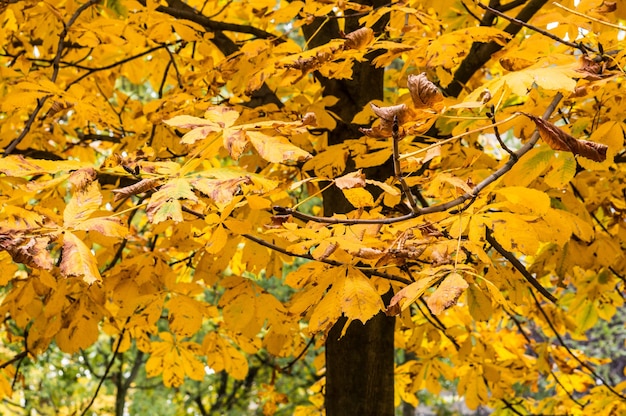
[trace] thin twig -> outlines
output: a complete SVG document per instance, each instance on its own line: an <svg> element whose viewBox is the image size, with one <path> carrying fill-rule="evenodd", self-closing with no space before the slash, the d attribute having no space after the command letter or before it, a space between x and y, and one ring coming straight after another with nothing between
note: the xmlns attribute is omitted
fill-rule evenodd
<svg viewBox="0 0 626 416"><path fill-rule="evenodd" d="M21 360L22 359L28 355L28 351L23 351L19 353L11 359L1 364L0 365L0 369L2 369L12 364L17 361Z"/></svg>
<svg viewBox="0 0 626 416"><path fill-rule="evenodd" d="M127 319L123 329L122 330L119 335L119 339L116 347L102 377L101 377L97 387L89 403L81 413L81 416L84 416L88 411L95 401L100 390L104 382L107 377L109 372L112 367L119 352L124 336L126 330L126 326L131 318L127 318Z"/></svg>
<svg viewBox="0 0 626 416"><path fill-rule="evenodd" d="M597 23L621 30L626 30L626 27L621 25L615 24L592 17L566 7L556 2L553 2L552 4L568 12L578 16L583 17Z"/></svg>
<svg viewBox="0 0 626 416"><path fill-rule="evenodd" d="M483 4L477 1L477 5L482 8L515 24L525 27L547 37L572 48L580 50L587 53L587 49L578 44L571 42L565 40L549 32L527 23L523 21L509 16L493 8Z"/></svg>
<svg viewBox="0 0 626 416"><path fill-rule="evenodd" d="M565 348L569 355L572 357L596 379L594 380L599 380L607 389L622 400L626 401L626 397L618 392L609 384L588 364L580 359L570 348L565 342L563 338L550 319L533 292L530 292L534 300L535 304L546 322L554 334L560 345Z"/></svg>
<svg viewBox="0 0 626 416"><path fill-rule="evenodd" d="M296 257L324 263L334 266L345 266L345 264L340 262L328 259L315 259L312 255L306 254L299 254L291 252L269 242L249 234L241 234L242 237L246 238L274 251L276 251L291 257ZM410 280L402 277L381 272L376 270L359 268L360 271L366 275L382 277L386 279L396 281L407 285L413 283Z"/></svg>
<svg viewBox="0 0 626 416"><path fill-rule="evenodd" d="M493 248L497 251L511 263L535 289L547 299L553 303L557 302L556 298L540 284L537 281L518 259L510 252L503 248L497 240L493 236L492 231L488 228L486 228L486 241L493 246Z"/></svg>
<svg viewBox="0 0 626 416"><path fill-rule="evenodd" d="M294 364L300 360L315 341L315 336L312 336L308 343L306 345L300 353L295 357L289 363L282 367L280 369L281 372L285 372L289 370Z"/></svg>
<svg viewBox="0 0 626 416"><path fill-rule="evenodd" d="M506 151L512 158L516 158L517 156L504 142L500 134L495 117L495 106L491 106L491 111L487 113L487 115L491 120L493 124L493 128L495 136L502 149Z"/></svg>
<svg viewBox="0 0 626 416"><path fill-rule="evenodd" d="M89 1L81 5L70 18L67 23L63 22L63 30L59 36L59 40L56 54L52 64L53 68L53 72L50 79L53 83L56 81L60 68L60 61L65 48L65 39L72 24L74 23L81 13L91 6L99 2L101 0L89 0ZM37 100L37 105L31 114L19 136L8 145L4 151L4 156L10 155L29 132L38 114L47 100L51 96L46 96Z"/></svg>

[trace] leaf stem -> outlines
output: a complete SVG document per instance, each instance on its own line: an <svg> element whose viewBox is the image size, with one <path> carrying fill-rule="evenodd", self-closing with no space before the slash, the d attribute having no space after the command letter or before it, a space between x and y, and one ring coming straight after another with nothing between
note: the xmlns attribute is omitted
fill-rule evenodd
<svg viewBox="0 0 626 416"><path fill-rule="evenodd" d="M399 125L398 116L395 114L393 118L392 135L393 158L394 174L396 179L400 182L403 192L411 207L413 212L418 212L419 208L415 198L412 194L410 189L403 177L400 164L399 145L400 136L399 133Z"/></svg>

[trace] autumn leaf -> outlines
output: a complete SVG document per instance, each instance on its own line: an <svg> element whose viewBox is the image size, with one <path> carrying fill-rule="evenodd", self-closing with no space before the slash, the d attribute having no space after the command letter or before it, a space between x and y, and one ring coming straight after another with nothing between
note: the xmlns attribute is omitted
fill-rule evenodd
<svg viewBox="0 0 626 416"><path fill-rule="evenodd" d="M185 376L189 377L194 380L200 380L205 376L204 365L197 357L201 346L194 342L179 342L173 335L166 332L160 332L159 337L164 341L155 341L150 343L150 356L146 363L146 372L148 377L154 377L161 374L163 379L163 384L169 387L175 387L179 386L184 382Z"/></svg>
<svg viewBox="0 0 626 416"><path fill-rule="evenodd" d="M49 236L31 237L27 237L17 230L4 229L0 226L0 249L8 252L16 263L22 263L31 267L40 268L48 270L52 269L54 262L47 248L51 240Z"/></svg>
<svg viewBox="0 0 626 416"><path fill-rule="evenodd" d="M432 283L436 280L437 276L430 276L432 277L423 278L406 286L397 292L392 298L387 308L386 313L391 316L398 315L400 312L405 310L425 293L427 289L431 287Z"/></svg>
<svg viewBox="0 0 626 416"><path fill-rule="evenodd" d="M435 84L428 80L426 73L422 73L418 75L411 74L408 77L407 85L415 108L433 108L438 103L443 100L443 96Z"/></svg>
<svg viewBox="0 0 626 416"><path fill-rule="evenodd" d="M362 49L366 47L373 42L374 38L374 33L372 29L368 27L364 27L356 30L345 35L346 40L344 44L344 49Z"/></svg>
<svg viewBox="0 0 626 416"><path fill-rule="evenodd" d="M458 272L454 272L447 275L437 288L429 297L427 300L428 307L434 315L439 315L446 309L456 304L457 300L461 295L469 286L463 277Z"/></svg>
<svg viewBox="0 0 626 416"><path fill-rule="evenodd" d="M535 123L540 133L542 139L554 150L559 150L568 151L594 161L601 162L605 160L607 152L608 146L601 144L584 140L576 139L559 128L555 125L543 119L530 114L524 114L528 117Z"/></svg>
<svg viewBox="0 0 626 416"><path fill-rule="evenodd" d="M309 153L290 143L285 137L279 136L271 136L258 131L247 131L246 135L261 157L270 162L275 163L299 162L307 160L312 157Z"/></svg>
<svg viewBox="0 0 626 416"><path fill-rule="evenodd" d="M112 191L115 195L114 201L116 201L151 190L158 186L159 182L158 178L145 178L134 184L119 189L115 189Z"/></svg>
<svg viewBox="0 0 626 416"><path fill-rule="evenodd" d="M97 264L96 259L90 250L81 239L71 232L67 231L63 233L62 260L60 266L61 273L66 276L82 276L83 280L88 284L100 281L101 279Z"/></svg>
<svg viewBox="0 0 626 416"><path fill-rule="evenodd" d="M243 380L246 376L248 372L248 362L241 352L234 347L229 342L216 332L210 332L204 338L201 348L207 358L207 363L215 372L225 371L236 379Z"/></svg>
<svg viewBox="0 0 626 416"><path fill-rule="evenodd" d="M252 183L251 179L246 176L242 177L227 179L218 179L202 178L194 179L190 182L192 186L203 194L209 197L217 204L226 204L230 202L236 194L240 192L243 185Z"/></svg>
<svg viewBox="0 0 626 416"><path fill-rule="evenodd" d="M358 187L364 187L366 182L365 181L365 177L361 170L349 173L334 180L335 185L340 189L348 189Z"/></svg>

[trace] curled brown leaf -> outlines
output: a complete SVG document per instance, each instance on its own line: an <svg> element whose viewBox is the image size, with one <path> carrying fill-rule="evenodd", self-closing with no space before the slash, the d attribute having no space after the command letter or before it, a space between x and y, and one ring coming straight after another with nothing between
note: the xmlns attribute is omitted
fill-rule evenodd
<svg viewBox="0 0 626 416"><path fill-rule="evenodd" d="M374 39L374 33L372 29L367 27L363 27L345 35L346 40L344 44L344 49L361 49L369 45Z"/></svg>
<svg viewBox="0 0 626 416"><path fill-rule="evenodd" d="M112 191L115 195L114 202L124 198L141 193L142 193L155 188L158 184L159 180L155 178L148 178L140 181L134 184L120 189L116 189Z"/></svg>
<svg viewBox="0 0 626 416"><path fill-rule="evenodd" d="M437 103L443 100L443 96L442 94L435 84L429 81L425 73L421 73L420 75L409 75L407 85L414 104L415 108L432 108Z"/></svg>
<svg viewBox="0 0 626 416"><path fill-rule="evenodd" d="M534 122L538 129L542 139L554 150L568 151L575 154L597 162L602 162L606 159L606 155L608 148L606 145L585 140L577 139L568 134L552 123L530 114L524 114Z"/></svg>
<svg viewBox="0 0 626 416"><path fill-rule="evenodd" d="M411 120L411 119L414 114L412 110L404 104L385 107L380 107L371 103L371 107L376 116L380 117L380 124L376 125L370 129L361 129L361 132L371 137L375 137L382 138L391 136L392 132L394 117L397 117L399 126L401 125Z"/></svg>

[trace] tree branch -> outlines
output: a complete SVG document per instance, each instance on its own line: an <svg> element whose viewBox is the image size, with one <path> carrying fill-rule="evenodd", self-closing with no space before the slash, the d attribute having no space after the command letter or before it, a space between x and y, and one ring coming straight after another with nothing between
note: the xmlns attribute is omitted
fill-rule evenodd
<svg viewBox="0 0 626 416"><path fill-rule="evenodd" d="M345 219L334 217L322 217L305 214L290 208L278 206L273 207L274 211L281 215L290 215L301 220L321 223L350 225L359 224L391 224L404 221L428 214L445 211L462 204L467 201L476 198L481 191L501 177L510 170L519 160L524 155L534 147L540 137L538 130L535 130L529 141L516 151L512 153L510 158L504 165L482 181L473 188L471 193L466 193L453 200L441 204L423 207L403 216L387 218L367 219ZM550 104L543 114L542 119L547 120L554 111L559 102L564 96L559 92L555 96Z"/></svg>
<svg viewBox="0 0 626 416"><path fill-rule="evenodd" d="M626 397L615 390L615 388L609 384L598 374L595 371L590 365L580 359L569 347L565 342L563 338L550 319L533 292L531 290L531 294L538 309L557 339L560 345L564 347L570 356L573 358L594 377L594 381L598 380L612 393L622 400L626 401Z"/></svg>
<svg viewBox="0 0 626 416"><path fill-rule="evenodd" d="M455 97L459 95L463 87L478 69L482 67L495 53L503 47L495 42L487 43L474 43L468 55L463 61L455 73L453 80L444 90L445 94ZM526 22L540 9L546 4L548 0L530 0L515 18L520 21ZM503 30L514 37L523 27L516 23L511 23Z"/></svg>
<svg viewBox="0 0 626 416"><path fill-rule="evenodd" d="M53 72L50 81L55 82L58 76L61 57L65 49L65 39L71 26L76 20L86 9L99 2L101 0L90 0L78 7L67 23L63 22L63 30L59 36L59 40L56 54L52 64L53 68ZM37 100L37 106L31 114L19 136L8 145L4 152L4 156L10 155L29 132L39 112L40 112L49 96L45 96Z"/></svg>
<svg viewBox="0 0 626 416"><path fill-rule="evenodd" d="M525 27L543 35L558 42L575 49L579 49L586 53L586 49L575 43L567 41L549 32L527 23L518 19L510 17L503 13L493 8L478 2L477 5L482 8L515 24Z"/></svg>
<svg viewBox="0 0 626 416"><path fill-rule="evenodd" d="M125 326L129 323L130 317L126 321L124 327L120 333L118 341L115 349L102 377L101 377L97 387L90 401L83 411L81 412L81 416L86 415L88 411L91 407L95 401L100 390L112 367L119 352L124 335L126 330Z"/></svg>
<svg viewBox="0 0 626 416"><path fill-rule="evenodd" d="M547 299L553 303L557 302L556 298L542 286L537 281L517 258L513 254L502 247L497 240L493 237L492 232L489 228L486 228L486 241L490 244L504 257L513 265L533 287Z"/></svg>

